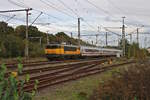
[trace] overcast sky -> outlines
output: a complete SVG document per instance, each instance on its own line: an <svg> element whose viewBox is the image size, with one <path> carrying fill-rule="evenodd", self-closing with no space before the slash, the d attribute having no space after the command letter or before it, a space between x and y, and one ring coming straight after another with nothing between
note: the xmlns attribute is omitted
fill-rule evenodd
<svg viewBox="0 0 150 100"><path fill-rule="evenodd" d="M97 34L98 28L99 25L100 27L99 31L102 32L98 34L105 34L103 32L107 31L102 27L121 27L122 25L122 17L125 16L126 31L126 35L127 34L134 31L137 27L141 27L142 25L146 26L138 31L143 32L149 32L150 24L150 12L149 14L150 8L150 0L0 0L0 10L20 9L25 8L33 8L33 10L29 12L32 14L29 17L29 22L32 23L33 21L40 13L42 11L43 13L37 20L35 23L50 23L50 25L38 25L37 27L42 31L49 31L49 32L54 34L60 31L64 31L67 33L73 32L74 36L77 36L77 18L81 16L81 34ZM25 24L25 12L16 12L14 13L10 13L0 14L0 19L1 21L5 21L15 14L16 15L12 20L8 21L9 25L15 26L23 24ZM150 46L150 41L149 37L150 35L142 35L141 33L140 38L140 45L143 47L147 46L146 47ZM117 42L119 37L110 33L108 34L112 34L108 37L109 41L108 39L110 45L117 45ZM100 45L104 45L105 43L105 37L102 35L103 36L99 36L98 40ZM95 37L87 36L89 37L81 37L85 40L88 40L88 42L94 41L95 43ZM121 29L110 29L112 28L108 29L119 34L121 34ZM133 41L136 41L136 35L133 35ZM129 38L128 36L125 38Z"/></svg>

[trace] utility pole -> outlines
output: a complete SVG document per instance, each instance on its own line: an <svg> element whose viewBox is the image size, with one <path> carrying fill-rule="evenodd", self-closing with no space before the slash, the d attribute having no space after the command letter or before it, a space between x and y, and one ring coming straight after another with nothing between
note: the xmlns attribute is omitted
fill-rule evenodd
<svg viewBox="0 0 150 100"><path fill-rule="evenodd" d="M124 19L127 17L122 17L123 21L122 19L123 24L122 29L122 43L123 49L122 47L123 51L123 56L127 55L125 53L126 48L125 44L126 46L125 39L125 30Z"/></svg>
<svg viewBox="0 0 150 100"><path fill-rule="evenodd" d="M26 38L25 51L25 57L28 58L29 56L29 48L28 35L28 19L29 13L29 9L26 9Z"/></svg>
<svg viewBox="0 0 150 100"><path fill-rule="evenodd" d="M98 25L98 34L100 31L100 27Z"/></svg>
<svg viewBox="0 0 150 100"><path fill-rule="evenodd" d="M137 43L139 46L139 28L137 28Z"/></svg>
<svg viewBox="0 0 150 100"><path fill-rule="evenodd" d="M118 36L118 47L120 47L120 38Z"/></svg>
<svg viewBox="0 0 150 100"><path fill-rule="evenodd" d="M92 43L93 46L93 40L91 41Z"/></svg>
<svg viewBox="0 0 150 100"><path fill-rule="evenodd" d="M16 10L12 10L0 11L0 13L4 13L13 12L19 12L26 11L26 37L25 42L26 40L25 47L25 57L28 58L29 54L28 40L28 19L29 11L33 9L31 8L27 8L29 9L22 9Z"/></svg>
<svg viewBox="0 0 150 100"><path fill-rule="evenodd" d="M96 46L98 43L98 36L100 35L96 34ZM98 25L98 33L100 33L100 27Z"/></svg>
<svg viewBox="0 0 150 100"><path fill-rule="evenodd" d="M47 31L47 46L49 43L49 33L48 32L50 31Z"/></svg>
<svg viewBox="0 0 150 100"><path fill-rule="evenodd" d="M80 45L80 18L78 18L78 45L80 48L81 43Z"/></svg>
<svg viewBox="0 0 150 100"><path fill-rule="evenodd" d="M147 40L147 37L145 37L144 42L145 45L144 48L147 48L147 42L146 44Z"/></svg>
<svg viewBox="0 0 150 100"><path fill-rule="evenodd" d="M40 44L42 47L42 37L40 37Z"/></svg>
<svg viewBox="0 0 150 100"><path fill-rule="evenodd" d="M106 48L108 44L108 33L106 31Z"/></svg>
<svg viewBox="0 0 150 100"><path fill-rule="evenodd" d="M70 35L71 33L71 38L73 38L73 35L71 31Z"/></svg>
<svg viewBox="0 0 150 100"><path fill-rule="evenodd" d="M96 34L96 46L98 42L98 34Z"/></svg>
<svg viewBox="0 0 150 100"><path fill-rule="evenodd" d="M129 34L130 38L130 44L132 44L132 34Z"/></svg>

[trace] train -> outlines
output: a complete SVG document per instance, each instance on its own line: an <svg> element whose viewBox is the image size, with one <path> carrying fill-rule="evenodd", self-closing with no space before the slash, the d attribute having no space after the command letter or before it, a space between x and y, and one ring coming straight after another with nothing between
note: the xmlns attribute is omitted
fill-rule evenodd
<svg viewBox="0 0 150 100"><path fill-rule="evenodd" d="M122 55L122 50L116 49L101 48L97 47L82 46L78 47L80 46L71 45L57 44L50 44L46 45L45 49L45 53L46 57L50 60L57 58L78 58L93 57L121 57Z"/></svg>

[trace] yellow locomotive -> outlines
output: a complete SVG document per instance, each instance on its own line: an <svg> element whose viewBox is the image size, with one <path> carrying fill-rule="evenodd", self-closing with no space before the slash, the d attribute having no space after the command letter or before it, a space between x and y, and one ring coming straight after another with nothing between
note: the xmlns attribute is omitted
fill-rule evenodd
<svg viewBox="0 0 150 100"><path fill-rule="evenodd" d="M80 48L77 46L68 45L54 44L50 44L48 45L47 45L45 49L45 53L48 59L61 58L70 58L79 57L80 55Z"/></svg>

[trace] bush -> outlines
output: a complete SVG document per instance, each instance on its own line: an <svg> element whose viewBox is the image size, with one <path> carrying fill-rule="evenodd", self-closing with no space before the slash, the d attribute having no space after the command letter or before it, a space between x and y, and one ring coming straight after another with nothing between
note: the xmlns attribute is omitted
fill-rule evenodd
<svg viewBox="0 0 150 100"><path fill-rule="evenodd" d="M23 89L25 83L29 82L29 77L25 77L27 78L24 80L17 80L17 73L15 72L14 72L8 76L8 78L5 77L7 71L7 67L3 64L0 69L0 100L32 100L33 96L35 95L35 91L33 89L32 93L24 92ZM18 74L22 73L22 70L23 66L20 62L18 65L18 73ZM37 85L36 83L35 86Z"/></svg>
<svg viewBox="0 0 150 100"><path fill-rule="evenodd" d="M148 54L146 49L143 49L138 46L140 45L136 43L132 43L134 44L128 46L127 49L128 49L126 53L128 58L132 58L141 59L145 59L146 58Z"/></svg>
<svg viewBox="0 0 150 100"><path fill-rule="evenodd" d="M94 92L92 96L91 95L90 100L150 100L150 81L150 67L148 62L145 64L139 64L135 66L130 67L130 70L125 70L121 73L119 72L115 72L110 80L103 82L105 83L100 83L100 85L96 92Z"/></svg>
<svg viewBox="0 0 150 100"><path fill-rule="evenodd" d="M24 54L24 44L22 40L18 37L12 35L8 35L3 39L1 39L0 44L1 51L0 52L0 56L3 57L12 57L23 56Z"/></svg>
<svg viewBox="0 0 150 100"><path fill-rule="evenodd" d="M44 46L42 46L38 43L31 43L30 41L29 50L29 55L32 57L40 57L45 55L44 50Z"/></svg>

